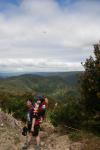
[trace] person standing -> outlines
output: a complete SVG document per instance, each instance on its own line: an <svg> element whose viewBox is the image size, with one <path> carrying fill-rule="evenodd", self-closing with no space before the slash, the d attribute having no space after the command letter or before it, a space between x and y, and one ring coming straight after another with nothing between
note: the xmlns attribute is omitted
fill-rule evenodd
<svg viewBox="0 0 100 150"><path fill-rule="evenodd" d="M40 150L40 134L39 136L40 126L38 112L39 107L36 102L33 107L32 100L30 99L28 99L26 103L27 107L28 107L27 116L27 123L28 137L27 143L24 144L23 149L27 149L30 145L32 141L32 137L35 136L36 142L35 150L36 148L36 150Z"/></svg>
<svg viewBox="0 0 100 150"><path fill-rule="evenodd" d="M40 129L40 125L43 121L45 117L46 107L45 97L38 97L33 101L30 99L27 100L26 104L28 108L27 117L27 126L28 132L29 134L27 144L26 142L23 148L23 149L27 149L30 145L32 140L32 138L34 135L36 140L36 144L35 148L36 150L40 150L40 137L39 133ZM34 105L33 103L34 101Z"/></svg>

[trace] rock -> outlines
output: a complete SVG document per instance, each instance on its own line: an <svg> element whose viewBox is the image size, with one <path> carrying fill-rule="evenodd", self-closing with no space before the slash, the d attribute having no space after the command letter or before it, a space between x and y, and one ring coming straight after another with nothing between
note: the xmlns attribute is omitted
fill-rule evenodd
<svg viewBox="0 0 100 150"><path fill-rule="evenodd" d="M42 131L44 131L48 133L48 134L52 134L55 130L55 128L50 122L46 122L42 124L41 123L41 127Z"/></svg>
<svg viewBox="0 0 100 150"><path fill-rule="evenodd" d="M42 141L41 144L41 146L44 146L45 144L46 143Z"/></svg>
<svg viewBox="0 0 100 150"><path fill-rule="evenodd" d="M13 128L20 127L22 126L20 121L18 121L11 115L0 111L0 124L1 126L8 125Z"/></svg>
<svg viewBox="0 0 100 150"><path fill-rule="evenodd" d="M4 122L8 119L7 118L6 114L0 111L0 124L6 123Z"/></svg>
<svg viewBox="0 0 100 150"><path fill-rule="evenodd" d="M70 145L70 150L84 150L84 144L80 142L75 142Z"/></svg>
<svg viewBox="0 0 100 150"><path fill-rule="evenodd" d="M2 122L0 126L3 127L4 125Z"/></svg>

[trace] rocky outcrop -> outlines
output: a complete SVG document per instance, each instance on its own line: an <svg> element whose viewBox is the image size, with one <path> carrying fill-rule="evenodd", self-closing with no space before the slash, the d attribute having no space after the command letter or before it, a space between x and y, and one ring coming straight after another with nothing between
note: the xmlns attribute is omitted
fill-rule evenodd
<svg viewBox="0 0 100 150"><path fill-rule="evenodd" d="M6 126L7 125L13 128L18 128L16 127L21 128L21 122L15 119L12 115L5 113L1 111L0 114L0 126Z"/></svg>

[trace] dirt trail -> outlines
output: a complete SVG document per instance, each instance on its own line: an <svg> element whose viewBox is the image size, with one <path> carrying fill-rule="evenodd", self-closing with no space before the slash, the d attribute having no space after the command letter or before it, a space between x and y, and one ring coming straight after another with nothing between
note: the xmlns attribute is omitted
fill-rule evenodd
<svg viewBox="0 0 100 150"><path fill-rule="evenodd" d="M43 124L42 125L42 131L40 131L41 143L41 150L69 150L70 145L70 141L67 135L59 135L61 134L56 131L55 130L55 129L50 123L46 122ZM34 150L35 140L33 137L33 141L30 147L29 146L29 150ZM24 142L26 137L23 137L23 142Z"/></svg>
<svg viewBox="0 0 100 150"><path fill-rule="evenodd" d="M20 121L18 121L10 115L6 114L2 112L0 112L0 150L20 150L20 149L25 141L26 137L23 137L21 134L22 125ZM49 123L44 123L42 126L42 131L40 132L41 140L41 150L69 150L69 139L67 135L59 135L59 134L55 132L55 128ZM29 149L30 150L34 150L34 143L35 139L33 139L33 142Z"/></svg>
<svg viewBox="0 0 100 150"><path fill-rule="evenodd" d="M25 143L25 138L27 137L22 136L21 131L22 133L22 126L23 126L21 122L19 121L18 121L10 115L6 114L2 112L0 112L0 150L21 150L22 145ZM85 150L87 149L83 147L81 142L71 142L69 139L68 135L63 133L62 130L60 130L56 128L53 127L51 123L46 122L42 124L42 131L40 132L41 140L41 150ZM33 139L33 141L31 145L28 149L29 150L34 150L35 143L35 139ZM86 150L96 150L98 149L89 149L89 148ZM91 147L93 148L93 146Z"/></svg>
<svg viewBox="0 0 100 150"><path fill-rule="evenodd" d="M27 137L23 137L21 134L22 124L10 115L6 114L2 112L0 112L0 150L20 150L20 149L25 141L25 138ZM44 123L42 126L42 131L40 132L41 140L41 150L69 150L69 139L67 135L60 135L54 131L56 129L49 123ZM34 144L35 143L33 142L29 149L30 150L34 150ZM34 141L34 138L33 140Z"/></svg>

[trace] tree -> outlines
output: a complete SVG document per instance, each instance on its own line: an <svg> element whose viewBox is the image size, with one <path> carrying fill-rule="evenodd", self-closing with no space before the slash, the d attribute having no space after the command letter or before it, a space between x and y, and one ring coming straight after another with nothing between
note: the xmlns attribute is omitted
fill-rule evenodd
<svg viewBox="0 0 100 150"><path fill-rule="evenodd" d="M90 56L83 65L83 62L82 64L85 70L82 74L81 77L81 94L83 102L85 107L85 111L90 114L88 115L96 116L98 113L100 118L100 43L94 45L94 57Z"/></svg>

